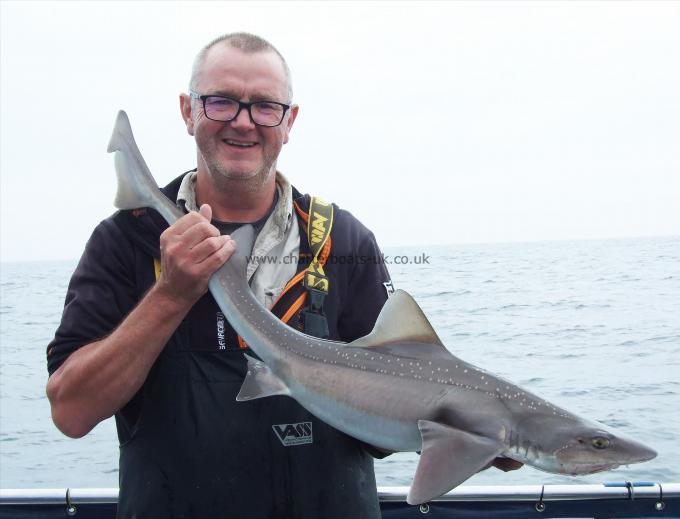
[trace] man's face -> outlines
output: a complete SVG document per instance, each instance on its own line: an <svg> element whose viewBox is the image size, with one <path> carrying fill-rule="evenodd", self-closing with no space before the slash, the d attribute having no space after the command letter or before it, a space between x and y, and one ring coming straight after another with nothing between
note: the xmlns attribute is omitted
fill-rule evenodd
<svg viewBox="0 0 680 519"><path fill-rule="evenodd" d="M297 113L297 106L293 106L285 115L281 125L274 127L257 126L251 120L247 110L243 109L233 121L219 122L208 119L204 113L202 100L191 100L184 94L181 99L182 112L189 134L195 136L198 150L198 173L205 171L217 184L226 180L242 180L257 190L272 177L282 145L288 141L289 133ZM265 100L288 103L285 71L279 57L273 52L246 53L225 44L218 44L209 50L198 73L195 88L199 95L222 95L246 102L261 101Z"/></svg>

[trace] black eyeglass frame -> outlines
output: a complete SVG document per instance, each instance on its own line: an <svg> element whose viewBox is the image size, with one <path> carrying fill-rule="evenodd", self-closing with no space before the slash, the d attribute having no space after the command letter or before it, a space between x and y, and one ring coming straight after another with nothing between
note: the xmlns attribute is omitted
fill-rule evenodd
<svg viewBox="0 0 680 519"><path fill-rule="evenodd" d="M193 91L189 91L190 98L202 101L204 113L208 119L219 122L229 122L235 120L243 109L246 109L251 120L255 125L265 127L276 127L281 125L286 113L291 107L291 105L274 101L265 101L245 102L229 97L215 94L201 95ZM218 119L214 119L209 116L206 109L206 100L212 97L226 99L234 102L239 105L238 109L233 117L227 120ZM283 110L280 121L274 125L266 125L258 123L254 120L251 110L251 106L262 103L274 104L283 107Z"/></svg>

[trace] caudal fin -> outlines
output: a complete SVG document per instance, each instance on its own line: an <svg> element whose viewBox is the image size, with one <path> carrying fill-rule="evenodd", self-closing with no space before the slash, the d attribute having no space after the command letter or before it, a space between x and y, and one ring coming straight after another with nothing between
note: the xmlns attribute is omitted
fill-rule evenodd
<svg viewBox="0 0 680 519"><path fill-rule="evenodd" d="M126 149L127 141L128 136L132 134L132 132L128 116L125 111L119 110L117 114L112 134L106 151L109 153Z"/></svg>
<svg viewBox="0 0 680 519"><path fill-rule="evenodd" d="M118 209L133 209L145 207L150 207L159 211L171 225L182 213L159 189L136 144L127 114L121 109L117 115L114 127L107 151L115 154L114 160L117 177L117 191L114 204Z"/></svg>

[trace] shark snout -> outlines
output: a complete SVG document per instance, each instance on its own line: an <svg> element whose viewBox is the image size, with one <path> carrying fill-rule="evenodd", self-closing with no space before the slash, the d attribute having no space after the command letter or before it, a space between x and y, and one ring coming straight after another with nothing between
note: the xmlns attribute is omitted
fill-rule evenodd
<svg viewBox="0 0 680 519"><path fill-rule="evenodd" d="M656 451L636 441L634 448L630 451L631 457L629 463L635 463L647 461L654 459L657 455Z"/></svg>

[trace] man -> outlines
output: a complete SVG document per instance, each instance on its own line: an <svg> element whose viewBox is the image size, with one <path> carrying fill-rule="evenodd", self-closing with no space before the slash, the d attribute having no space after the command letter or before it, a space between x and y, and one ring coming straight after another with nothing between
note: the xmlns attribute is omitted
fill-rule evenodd
<svg viewBox="0 0 680 519"><path fill-rule="evenodd" d="M234 33L210 42L195 59L189 93L179 96L182 117L197 146L197 169L181 176L164 188L164 193L188 213L169 228L153 210L120 211L96 227L70 283L61 324L47 352L50 376L47 387L54 422L67 436L82 437L102 420L115 415L120 445L120 478L119 517L378 518L379 512L370 448L324 424L286 396L237 403L235 399L246 372L243 345L206 289L209 276L229 258L236 246L228 234L243 223L253 223L258 233L252 257L267 255L277 261L248 264L251 287L261 302L289 324L304 331L348 342L368 333L387 297L388 273L380 261L344 262L332 258L381 257L372 234L347 212L336 208L328 246L321 252L310 246L305 223L311 199L297 192L276 169L277 159L299 112L293 103L290 75L283 57L267 42L251 34ZM301 273L315 256L322 258L329 289L321 295L300 283Z"/></svg>

